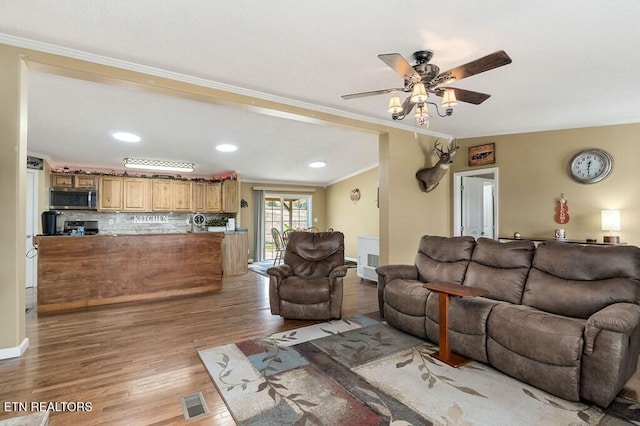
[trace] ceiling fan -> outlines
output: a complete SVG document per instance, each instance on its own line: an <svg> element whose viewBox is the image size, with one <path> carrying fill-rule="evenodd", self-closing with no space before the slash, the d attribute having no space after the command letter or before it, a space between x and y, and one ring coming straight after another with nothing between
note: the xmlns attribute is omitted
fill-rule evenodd
<svg viewBox="0 0 640 426"><path fill-rule="evenodd" d="M343 95L342 99L346 100L376 95L398 92L412 92L401 104L399 96L393 96L390 101L388 109L394 120L402 120L416 107L416 119L420 125L425 123L429 116L427 104L434 105L439 116L443 117L450 116L457 101L478 105L487 100L491 95L443 85L512 63L511 58L503 51L498 51L483 57L441 73L438 66L429 62L433 55L433 51L429 50L415 51L412 56L417 64L411 65L399 53L383 54L377 55L381 60L404 78L404 86L400 87ZM443 98L442 105L445 109L445 113L441 114L436 103L428 102L429 93Z"/></svg>

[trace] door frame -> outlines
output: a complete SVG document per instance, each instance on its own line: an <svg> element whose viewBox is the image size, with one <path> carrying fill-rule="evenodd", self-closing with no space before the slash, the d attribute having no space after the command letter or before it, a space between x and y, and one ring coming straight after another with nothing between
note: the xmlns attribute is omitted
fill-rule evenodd
<svg viewBox="0 0 640 426"><path fill-rule="evenodd" d="M488 174L493 174L494 188L495 193L493 198L494 206L494 234L496 239L498 239L499 231L498 227L499 221L499 209L498 211L499 202L498 198L499 190L498 167L494 167L490 168L486 168L456 172L453 175L453 236L462 236L462 213L463 215L461 198L462 182L462 177L484 176Z"/></svg>
<svg viewBox="0 0 640 426"><path fill-rule="evenodd" d="M25 179L26 185L26 197L28 198L26 212L26 224L32 223L32 229L26 229L27 235L24 236L29 240L38 233L39 225L39 195L38 191L39 187L39 174L37 170L31 169L27 169L26 173L29 178ZM37 287L37 261L31 242L27 241L26 245L27 249L25 265L26 272L25 279L26 288ZM32 282L28 281L31 276ZM30 253L33 257L29 257Z"/></svg>

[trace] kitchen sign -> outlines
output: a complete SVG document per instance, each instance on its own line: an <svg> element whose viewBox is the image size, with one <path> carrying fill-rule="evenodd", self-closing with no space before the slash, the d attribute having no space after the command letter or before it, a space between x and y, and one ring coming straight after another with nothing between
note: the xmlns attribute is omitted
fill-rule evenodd
<svg viewBox="0 0 640 426"><path fill-rule="evenodd" d="M133 215L133 223L155 224L160 223L169 223L169 218L165 215L142 215L144 216L137 215Z"/></svg>

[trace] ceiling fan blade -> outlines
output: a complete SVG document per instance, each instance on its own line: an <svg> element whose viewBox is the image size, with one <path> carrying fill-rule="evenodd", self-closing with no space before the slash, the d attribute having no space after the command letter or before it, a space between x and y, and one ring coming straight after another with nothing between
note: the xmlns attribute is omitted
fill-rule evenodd
<svg viewBox="0 0 640 426"><path fill-rule="evenodd" d="M381 60L405 79L412 78L416 81L420 81L420 76L409 63L405 60L403 56L397 53L392 53L390 54L383 54L377 55Z"/></svg>
<svg viewBox="0 0 640 426"><path fill-rule="evenodd" d="M411 99L411 96L407 96L402 105L403 109L403 113L405 116L409 114L411 112L415 105L415 103L411 102L410 97Z"/></svg>
<svg viewBox="0 0 640 426"><path fill-rule="evenodd" d="M438 87L434 93L438 96L442 97L444 94L444 90L453 90L458 101L472 104L477 105L481 104L488 99L491 95L483 93L462 89L451 87Z"/></svg>
<svg viewBox="0 0 640 426"><path fill-rule="evenodd" d="M498 51L478 59L439 74L434 80L445 82L452 77L457 81L465 78L471 76L497 68L506 65L510 64L512 60L505 51Z"/></svg>
<svg viewBox="0 0 640 426"><path fill-rule="evenodd" d="M344 95L341 96L342 99L347 100L351 99L364 97L390 93L405 90L402 88L388 88L390 89L385 89L373 91L357 93Z"/></svg>

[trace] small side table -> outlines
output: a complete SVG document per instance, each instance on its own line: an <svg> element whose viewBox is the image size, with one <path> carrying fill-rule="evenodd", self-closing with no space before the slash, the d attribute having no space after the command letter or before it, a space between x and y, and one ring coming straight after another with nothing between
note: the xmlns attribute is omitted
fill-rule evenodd
<svg viewBox="0 0 640 426"><path fill-rule="evenodd" d="M451 351L448 338L448 316L450 296L459 297L474 297L487 295L489 292L484 289L465 286L459 284L443 282L438 282L434 283L425 283L423 287L432 291L439 293L439 351L431 355L454 368L464 365L472 360Z"/></svg>

